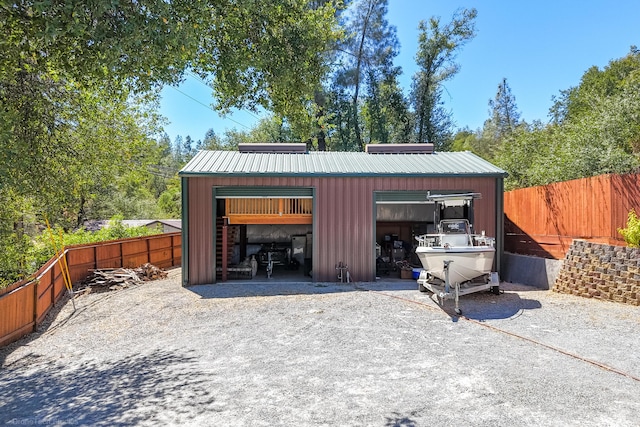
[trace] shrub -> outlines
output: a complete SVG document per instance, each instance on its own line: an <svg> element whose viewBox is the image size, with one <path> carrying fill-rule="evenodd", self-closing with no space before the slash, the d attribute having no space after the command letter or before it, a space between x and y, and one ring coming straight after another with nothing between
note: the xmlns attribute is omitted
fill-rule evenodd
<svg viewBox="0 0 640 427"><path fill-rule="evenodd" d="M122 217L116 216L109 221L109 226L94 232L89 232L83 229L70 233L64 233L61 228L55 227L51 231L45 230L33 239L24 234L20 235L13 234L0 241L0 288L5 287L34 273L51 258L55 255L55 251L52 240L52 235L59 252L63 246L83 244L163 233L160 228L153 230L143 226L139 227L128 227L122 224Z"/></svg>
<svg viewBox="0 0 640 427"><path fill-rule="evenodd" d="M617 232L622 235L626 243L631 247L640 247L640 219L633 208L628 214L627 227L625 228L618 228Z"/></svg>

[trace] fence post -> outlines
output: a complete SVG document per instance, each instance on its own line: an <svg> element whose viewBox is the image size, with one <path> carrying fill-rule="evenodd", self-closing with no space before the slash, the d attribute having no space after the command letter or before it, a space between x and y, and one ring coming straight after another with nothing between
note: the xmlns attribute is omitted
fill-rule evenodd
<svg viewBox="0 0 640 427"><path fill-rule="evenodd" d="M33 282L34 293L33 314L33 332L37 332L37 308L38 302L39 288L39 284L40 282L36 277Z"/></svg>
<svg viewBox="0 0 640 427"><path fill-rule="evenodd" d="M51 271L52 271L51 296L51 301L50 306L54 306L55 304L55 292L56 280L55 269L57 264L60 269L61 269L60 261L59 257L53 265Z"/></svg>
<svg viewBox="0 0 640 427"><path fill-rule="evenodd" d="M171 236L171 265L172 267L175 266L175 236Z"/></svg>

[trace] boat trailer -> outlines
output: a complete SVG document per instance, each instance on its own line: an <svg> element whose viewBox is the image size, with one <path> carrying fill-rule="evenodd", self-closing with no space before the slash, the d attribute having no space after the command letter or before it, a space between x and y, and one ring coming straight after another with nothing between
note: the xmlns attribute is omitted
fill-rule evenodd
<svg viewBox="0 0 640 427"><path fill-rule="evenodd" d="M461 316L462 312L459 306L459 297L465 295L482 291L490 291L496 295L500 294L499 283L499 277L497 272L493 272L462 283L456 283L452 286L449 279L449 269L454 260L443 260L444 282L433 276L426 270L422 270L417 280L419 291L422 292L431 291L438 299L439 306L444 306L445 300L453 299L455 305L454 312Z"/></svg>

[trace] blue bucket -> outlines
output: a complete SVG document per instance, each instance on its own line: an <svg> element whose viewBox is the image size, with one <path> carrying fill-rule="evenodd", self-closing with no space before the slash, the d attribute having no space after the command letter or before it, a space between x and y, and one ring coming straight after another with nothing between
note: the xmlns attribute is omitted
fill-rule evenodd
<svg viewBox="0 0 640 427"><path fill-rule="evenodd" d="M422 270L422 268L414 268L412 271L412 278L414 279L418 279L420 274Z"/></svg>

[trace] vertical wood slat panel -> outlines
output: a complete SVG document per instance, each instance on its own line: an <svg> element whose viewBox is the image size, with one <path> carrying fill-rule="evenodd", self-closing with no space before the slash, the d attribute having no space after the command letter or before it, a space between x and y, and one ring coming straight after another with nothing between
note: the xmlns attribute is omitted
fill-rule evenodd
<svg viewBox="0 0 640 427"><path fill-rule="evenodd" d="M585 239L597 242L624 245L624 241L617 231L618 228L625 227L628 213L632 209L640 210L640 174L627 174L625 175L605 175L510 191L505 193L505 215L509 224L507 238L509 242L506 249L512 252L559 258L563 258L573 239Z"/></svg>
<svg viewBox="0 0 640 427"><path fill-rule="evenodd" d="M0 297L0 347L17 339L33 330L34 326L34 311L37 288L37 283L34 281L4 293Z"/></svg>

